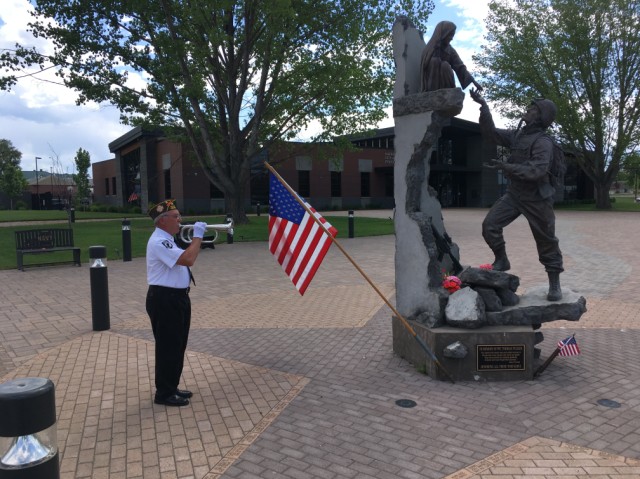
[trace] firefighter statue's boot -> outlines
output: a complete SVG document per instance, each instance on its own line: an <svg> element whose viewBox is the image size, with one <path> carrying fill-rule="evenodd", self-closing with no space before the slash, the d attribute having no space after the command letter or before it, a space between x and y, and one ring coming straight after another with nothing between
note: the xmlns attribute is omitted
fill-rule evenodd
<svg viewBox="0 0 640 479"><path fill-rule="evenodd" d="M509 260L507 256L505 246L493 250L495 256L495 260L492 265L492 269L496 271L507 271L511 268Z"/></svg>
<svg viewBox="0 0 640 479"><path fill-rule="evenodd" d="M549 290L547 296L547 301L557 301L562 299L562 294L559 277L560 273L558 272L548 272L549 284Z"/></svg>

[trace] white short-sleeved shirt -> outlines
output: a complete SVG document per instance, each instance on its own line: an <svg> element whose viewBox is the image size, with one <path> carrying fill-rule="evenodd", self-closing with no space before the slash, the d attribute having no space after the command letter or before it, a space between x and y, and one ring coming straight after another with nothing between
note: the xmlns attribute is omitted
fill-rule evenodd
<svg viewBox="0 0 640 479"><path fill-rule="evenodd" d="M190 281L190 277L188 267L176 264L179 258L184 251L176 245L173 236L160 228L156 228L149 239L146 252L147 272L147 280L148 284L173 288L188 288Z"/></svg>

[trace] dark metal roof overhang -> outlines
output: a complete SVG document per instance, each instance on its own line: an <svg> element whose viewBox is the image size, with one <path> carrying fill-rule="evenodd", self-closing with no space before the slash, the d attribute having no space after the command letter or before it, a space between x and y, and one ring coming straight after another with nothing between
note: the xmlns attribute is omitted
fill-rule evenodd
<svg viewBox="0 0 640 479"><path fill-rule="evenodd" d="M141 126L137 126L131 130L115 140L108 144L111 154L121 149L146 137L161 137L163 133L159 128L153 131L148 130L144 130Z"/></svg>

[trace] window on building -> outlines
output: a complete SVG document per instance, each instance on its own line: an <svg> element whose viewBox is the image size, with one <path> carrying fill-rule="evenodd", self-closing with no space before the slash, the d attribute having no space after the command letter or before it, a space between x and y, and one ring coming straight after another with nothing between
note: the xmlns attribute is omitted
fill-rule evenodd
<svg viewBox="0 0 640 479"><path fill-rule="evenodd" d="M213 199L224 199L224 193L212 183L210 181L210 198Z"/></svg>
<svg viewBox="0 0 640 479"><path fill-rule="evenodd" d="M110 193L110 183L109 178L105 178L104 180L105 184L105 194L107 197Z"/></svg>
<svg viewBox="0 0 640 479"><path fill-rule="evenodd" d="M112 194L115 196L117 194L116 181L116 177L112 177Z"/></svg>
<svg viewBox="0 0 640 479"><path fill-rule="evenodd" d="M164 197L167 198L171 198L172 195L171 190L171 171L170 169L166 169L165 171L164 169Z"/></svg>
<svg viewBox="0 0 640 479"><path fill-rule="evenodd" d="M370 172L361 172L360 174L361 186L361 197L370 197Z"/></svg>
<svg viewBox="0 0 640 479"><path fill-rule="evenodd" d="M250 168L251 169L250 192L251 204L254 205L258 204L265 205L269 203L269 181L270 177L269 172L264 166L264 162L269 160L269 153L267 149L264 149L252 160Z"/></svg>
<svg viewBox="0 0 640 479"><path fill-rule="evenodd" d="M439 160L439 164L444 165L453 165L453 142L451 139L447 139L441 138L438 145L439 147L439 154L440 158Z"/></svg>
<svg viewBox="0 0 640 479"><path fill-rule="evenodd" d="M123 184L122 183L123 194L125 198L130 198L133 193L139 196L141 192L140 171L140 148L138 148L122 156L123 165L124 169Z"/></svg>
<svg viewBox="0 0 640 479"><path fill-rule="evenodd" d="M384 179L385 191L385 196L388 197L394 197L394 178L392 174L387 174L389 175L385 175Z"/></svg>
<svg viewBox="0 0 640 479"><path fill-rule="evenodd" d="M340 171L330 171L331 189L331 197L342 197L341 184L341 176L342 176Z"/></svg>
<svg viewBox="0 0 640 479"><path fill-rule="evenodd" d="M310 189L310 171L306 170L298 170L298 194L302 196L307 198L311 196Z"/></svg>

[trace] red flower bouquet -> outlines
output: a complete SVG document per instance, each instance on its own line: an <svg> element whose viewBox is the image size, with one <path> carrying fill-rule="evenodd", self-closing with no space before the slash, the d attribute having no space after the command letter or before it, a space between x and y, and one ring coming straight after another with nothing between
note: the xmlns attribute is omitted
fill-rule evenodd
<svg viewBox="0 0 640 479"><path fill-rule="evenodd" d="M458 277L451 275L445 276L442 285L449 293L453 293L459 290L461 287L462 282Z"/></svg>

